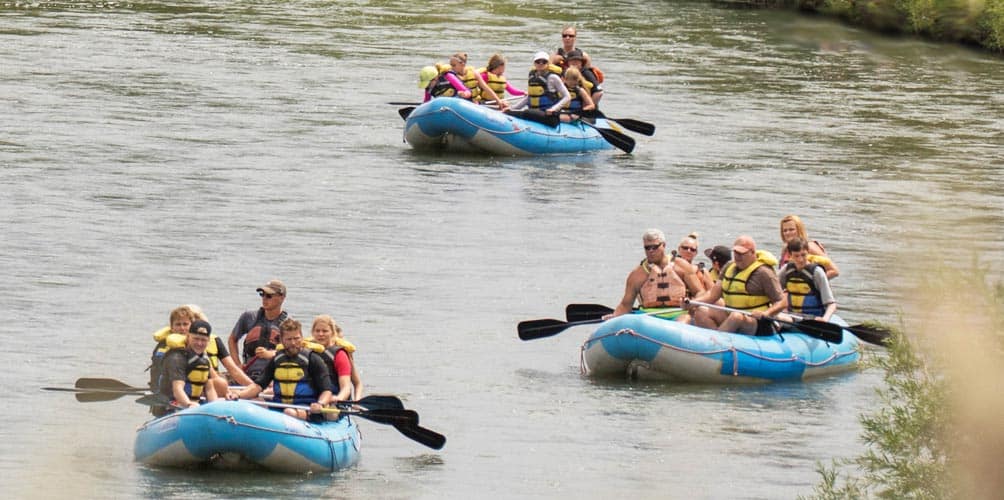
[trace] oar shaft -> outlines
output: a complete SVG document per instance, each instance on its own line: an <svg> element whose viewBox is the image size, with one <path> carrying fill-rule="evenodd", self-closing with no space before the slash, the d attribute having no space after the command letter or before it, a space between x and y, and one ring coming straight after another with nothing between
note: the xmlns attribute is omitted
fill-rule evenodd
<svg viewBox="0 0 1004 500"><path fill-rule="evenodd" d="M819 338L828 342L839 343L843 341L843 328L839 325L826 322L805 319L801 322L794 322L764 315L764 319L792 326L799 329L802 333ZM689 304L695 305L732 313L739 313L751 317L757 317L754 313L750 311L687 299Z"/></svg>

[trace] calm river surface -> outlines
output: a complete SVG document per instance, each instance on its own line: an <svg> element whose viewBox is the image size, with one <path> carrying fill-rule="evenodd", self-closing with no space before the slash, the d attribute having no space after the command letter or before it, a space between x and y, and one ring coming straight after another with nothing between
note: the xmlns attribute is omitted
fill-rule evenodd
<svg viewBox="0 0 1004 500"><path fill-rule="evenodd" d="M0 413L0 490L8 497L652 498L789 498L812 491L815 463L860 453L858 414L875 406L880 373L866 371L809 383L748 387L672 386L590 381L579 375L579 346L589 332L586 326L533 342L519 342L515 326L520 320L560 316L569 302L616 303L628 271L643 257L639 237L647 227L662 227L672 241L697 229L703 248L749 234L776 253L780 217L798 212L843 271L834 284L845 319L896 321L909 283L907 264L934 257L969 266L975 252L997 277L1004 266L1004 101L1002 60L961 48L877 36L819 19L786 13L720 9L702 2L599 1L560 10L519 2L351 2L293 1L0 2L0 267L6 275L0 325L6 343L9 389ZM86 405L39 386L71 386L78 376L106 376L142 385L154 332L179 303L200 303L218 332L229 331L241 311L259 305L254 288L275 276L288 284L287 309L301 320L329 312L345 327L370 392L398 394L449 441L441 452L430 452L388 427L364 421L363 460L354 470L317 477L154 470L132 463L133 430L147 418L146 408L126 400ZM657 135L638 138L635 154L526 159L418 155L402 142L402 123L390 101L415 101L418 68L463 50L480 66L497 50L510 57L509 76L521 81L534 51L557 46L563 24L579 24L581 43L607 74L606 114L654 122Z"/></svg>

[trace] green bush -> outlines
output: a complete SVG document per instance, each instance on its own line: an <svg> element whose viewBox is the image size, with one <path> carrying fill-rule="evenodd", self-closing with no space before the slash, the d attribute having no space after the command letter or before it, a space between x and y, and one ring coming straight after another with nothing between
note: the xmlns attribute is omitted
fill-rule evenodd
<svg viewBox="0 0 1004 500"><path fill-rule="evenodd" d="M816 466L822 480L813 490L812 498L826 499L893 498L949 499L954 498L998 498L1004 483L999 467L1004 449L1004 431L999 424L1004 402L998 383L1004 378L1001 362L1004 357L1004 283L986 284L987 268L974 263L961 277L957 270L937 271L916 288L925 292L912 307L919 312L908 317L912 329L896 331L886 353L872 358L868 363L884 371L885 386L877 390L881 403L880 408L873 413L859 417L863 429L861 437L868 448L861 456Z"/></svg>

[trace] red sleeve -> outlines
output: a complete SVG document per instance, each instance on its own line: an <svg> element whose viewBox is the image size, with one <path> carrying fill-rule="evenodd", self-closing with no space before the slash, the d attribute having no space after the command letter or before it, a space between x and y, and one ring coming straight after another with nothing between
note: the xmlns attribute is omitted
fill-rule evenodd
<svg viewBox="0 0 1004 500"><path fill-rule="evenodd" d="M345 351L340 349L336 354L334 360L334 372L336 377L345 376L351 376L351 363Z"/></svg>

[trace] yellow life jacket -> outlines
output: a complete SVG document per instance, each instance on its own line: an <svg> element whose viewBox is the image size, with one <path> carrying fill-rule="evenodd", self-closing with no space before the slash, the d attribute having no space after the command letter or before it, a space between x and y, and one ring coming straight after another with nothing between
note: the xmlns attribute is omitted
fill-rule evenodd
<svg viewBox="0 0 1004 500"><path fill-rule="evenodd" d="M723 272L721 284L724 301L727 307L745 310L766 310L770 304L770 298L764 295L750 295L747 291L746 285L749 277L756 269L766 263L758 260L745 269L738 271L734 262L730 262Z"/></svg>
<svg viewBox="0 0 1004 500"><path fill-rule="evenodd" d="M788 303L790 311L799 314L807 314L817 316L823 315L825 309L822 303L821 295L816 286L813 276L818 265L810 263L803 270L799 271L793 262L789 262L783 285L788 294Z"/></svg>
<svg viewBox="0 0 1004 500"><path fill-rule="evenodd" d="M672 258L664 269L643 259L639 265L647 274L646 280L639 291L642 308L649 308L675 307L680 305L687 292L686 285L673 268Z"/></svg>
<svg viewBox="0 0 1004 500"><path fill-rule="evenodd" d="M548 91L547 80L550 74L556 74L560 76L562 72L561 67L553 64L548 64L548 73L543 76L538 75L534 68L529 72L527 94L529 97L529 107L532 109L545 109L551 106L559 100L557 93Z"/></svg>
<svg viewBox="0 0 1004 500"><path fill-rule="evenodd" d="M188 366L188 373L186 385L186 392L193 398L199 398L202 394L206 383L209 379L210 373L210 362L205 353L200 355L189 351Z"/></svg>
<svg viewBox="0 0 1004 500"><path fill-rule="evenodd" d="M481 75L485 79L486 83L497 95L500 99L504 97L507 84L507 78L503 75L497 75L488 71L486 67L478 68L476 72Z"/></svg>
<svg viewBox="0 0 1004 500"><path fill-rule="evenodd" d="M214 370L218 370L220 363L218 343L222 341L214 334L211 334L209 342L207 346L206 354ZM172 349L185 348L187 338L187 334L174 333L170 333L165 338L163 347L158 346L158 349L163 349L165 352Z"/></svg>
<svg viewBox="0 0 1004 500"><path fill-rule="evenodd" d="M274 400L289 404L309 404L317 401L318 394L310 383L309 368L309 351L302 351L295 356L291 356L284 352L277 353L274 359L275 367L273 379Z"/></svg>

